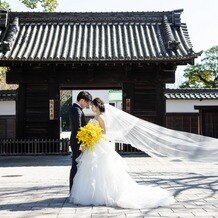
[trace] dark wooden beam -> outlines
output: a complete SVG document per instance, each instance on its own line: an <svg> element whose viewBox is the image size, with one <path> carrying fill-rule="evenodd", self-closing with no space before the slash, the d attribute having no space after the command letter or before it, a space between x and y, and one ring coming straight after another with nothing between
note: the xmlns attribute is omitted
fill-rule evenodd
<svg viewBox="0 0 218 218"><path fill-rule="evenodd" d="M161 81L165 83L174 82L175 80L175 71L174 66L170 66L160 65L156 66L152 65L146 66L142 64L139 68L138 65L110 66L103 66L101 65L97 66L83 66L71 67L73 66L64 67L60 66L43 68L38 66L33 68L29 67L16 69L14 68L7 72L7 83L11 84L18 83L49 83L50 80L56 83L69 85L76 86L82 86L85 84L89 87L105 86L109 87L113 86L118 87L122 86L122 82L144 82Z"/></svg>

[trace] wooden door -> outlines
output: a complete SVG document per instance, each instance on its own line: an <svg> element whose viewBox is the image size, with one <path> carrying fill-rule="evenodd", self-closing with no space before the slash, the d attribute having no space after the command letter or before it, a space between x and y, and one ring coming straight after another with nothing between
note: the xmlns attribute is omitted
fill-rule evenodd
<svg viewBox="0 0 218 218"><path fill-rule="evenodd" d="M16 117L14 116L1 116L0 119L0 139L15 139L16 135Z"/></svg>
<svg viewBox="0 0 218 218"><path fill-rule="evenodd" d="M165 114L165 104L163 96L163 91L160 85L151 84L143 83L124 83L122 88L123 94L123 110L135 116L148 121L151 122L156 123L160 125L164 125L164 122L163 122ZM117 145L116 149L117 149L118 152L122 153L126 153L141 152L130 145Z"/></svg>
<svg viewBox="0 0 218 218"><path fill-rule="evenodd" d="M123 86L123 110L135 116L148 121L159 124L160 125L164 125L165 109L165 102L163 94L163 90L161 86L160 85L152 84L141 83L141 84L128 83L124 83Z"/></svg>
<svg viewBox="0 0 218 218"><path fill-rule="evenodd" d="M215 137L213 138L218 138L218 111L212 110L213 111L204 110L206 111L202 111L202 134L206 136Z"/></svg>

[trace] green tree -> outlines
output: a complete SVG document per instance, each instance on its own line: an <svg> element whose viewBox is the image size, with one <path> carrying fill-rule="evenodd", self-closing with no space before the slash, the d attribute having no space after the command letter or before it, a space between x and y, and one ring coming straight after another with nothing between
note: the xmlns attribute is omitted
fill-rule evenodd
<svg viewBox="0 0 218 218"><path fill-rule="evenodd" d="M184 77L188 79L183 83L181 84L180 88L218 88L218 46L215 46L205 51L204 56L200 63L193 65L189 65L185 70Z"/></svg>
<svg viewBox="0 0 218 218"><path fill-rule="evenodd" d="M9 68L4 67L0 67L0 90L16 89L18 88L18 85L14 84L11 85L10 83L10 85L6 83L6 73L8 69Z"/></svg>
<svg viewBox="0 0 218 218"><path fill-rule="evenodd" d="M44 11L48 12L52 12L55 11L58 5L58 0L18 0L20 1L24 4L29 8L33 9L37 8L40 3L41 5L44 9Z"/></svg>
<svg viewBox="0 0 218 218"><path fill-rule="evenodd" d="M36 9L40 4L43 7L44 11L48 12L52 12L55 11L58 5L58 0L18 0L21 2L27 7L31 9ZM0 9L3 10L10 10L10 6L7 2L6 0L0 0Z"/></svg>
<svg viewBox="0 0 218 218"><path fill-rule="evenodd" d="M72 103L72 91L70 90L61 90L60 93L60 109L61 121L62 131L68 131L70 130L69 115L69 110L70 106Z"/></svg>
<svg viewBox="0 0 218 218"><path fill-rule="evenodd" d="M0 10L10 10L11 9L9 3L3 0L4 1L0 0Z"/></svg>

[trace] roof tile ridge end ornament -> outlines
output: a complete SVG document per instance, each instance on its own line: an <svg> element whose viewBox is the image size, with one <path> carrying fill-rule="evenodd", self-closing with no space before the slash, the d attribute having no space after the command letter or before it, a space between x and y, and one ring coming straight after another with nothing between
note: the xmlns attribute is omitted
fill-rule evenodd
<svg viewBox="0 0 218 218"><path fill-rule="evenodd" d="M18 34L20 28L19 25L19 18L17 17L15 17L11 25L10 23L7 29L6 27L6 31L7 31L5 35L0 43L0 52L3 52L4 53L8 51L12 48L13 42L15 41L16 37Z"/></svg>
<svg viewBox="0 0 218 218"><path fill-rule="evenodd" d="M178 10L173 10L171 13L172 18L172 22L175 27L180 27L182 23L181 22L181 15L183 11L183 9L176 9Z"/></svg>
<svg viewBox="0 0 218 218"><path fill-rule="evenodd" d="M177 52L177 50L179 46L180 42L175 39L171 29L170 24L168 20L168 17L165 15L163 15L163 20L164 28L166 32L168 43L167 41L168 45L167 47L169 50L173 50L176 54Z"/></svg>
<svg viewBox="0 0 218 218"><path fill-rule="evenodd" d="M202 50L198 52L194 52L191 47L189 50L190 55L191 54L195 53L193 54L197 56L195 57L197 57L201 56L204 51Z"/></svg>
<svg viewBox="0 0 218 218"><path fill-rule="evenodd" d="M184 36L190 48L188 50L188 55L191 55L197 58L197 57L201 56L201 55L203 52L203 50L202 50L198 52L194 52L193 49L192 43L191 43L188 31L188 28L186 23L181 23L181 27L183 31Z"/></svg>
<svg viewBox="0 0 218 218"><path fill-rule="evenodd" d="M202 50L198 52L195 52L192 47L188 49L188 55L193 56L196 58L200 57L204 51ZM194 62L191 64L194 65Z"/></svg>

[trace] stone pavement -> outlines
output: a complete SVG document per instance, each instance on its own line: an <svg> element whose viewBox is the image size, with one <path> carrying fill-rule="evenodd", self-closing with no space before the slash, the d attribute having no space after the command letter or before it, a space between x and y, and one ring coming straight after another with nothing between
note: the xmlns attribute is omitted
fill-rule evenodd
<svg viewBox="0 0 218 218"><path fill-rule="evenodd" d="M129 174L141 185L151 184L158 185L173 192L176 199L176 203L168 207L163 207L152 209L125 209L100 206L86 207L75 205L68 203L68 178L70 167L70 155L67 156L37 156L15 157L0 157L0 218L8 217L12 218L19 217L33 217L64 218L77 217L81 218L86 217L94 218L115 217L183 217L189 218L196 217L213 218L218 217L218 196L217 192L218 184L218 164L181 163L175 162L171 166L165 158L162 163L148 157L124 157L129 166Z"/></svg>

